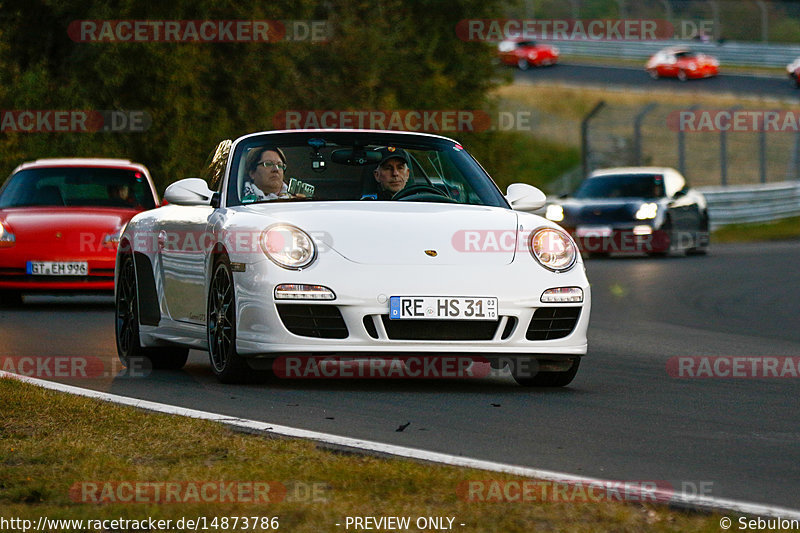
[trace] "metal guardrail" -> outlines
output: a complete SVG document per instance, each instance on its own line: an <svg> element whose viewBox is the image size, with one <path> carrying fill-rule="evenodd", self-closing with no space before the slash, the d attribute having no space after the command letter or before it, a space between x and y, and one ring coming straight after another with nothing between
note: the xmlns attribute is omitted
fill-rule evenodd
<svg viewBox="0 0 800 533"><path fill-rule="evenodd" d="M725 41L721 44L692 41L664 40L643 42L633 41L545 41L549 44L557 46L562 54L606 58L646 60L661 49L671 46L686 45L697 51L711 55L719 59L722 70L727 65L784 67L800 56L800 45L789 45Z"/></svg>
<svg viewBox="0 0 800 533"><path fill-rule="evenodd" d="M772 221L789 217L800 216L800 181L752 185L701 187L696 188L706 196L712 228L730 224Z"/></svg>

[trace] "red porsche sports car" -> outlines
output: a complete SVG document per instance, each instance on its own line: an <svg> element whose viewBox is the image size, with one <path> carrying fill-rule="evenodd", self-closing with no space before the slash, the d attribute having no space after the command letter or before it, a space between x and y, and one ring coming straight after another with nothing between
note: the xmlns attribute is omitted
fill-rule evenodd
<svg viewBox="0 0 800 533"><path fill-rule="evenodd" d="M498 54L500 59L503 64L515 66L522 70L526 70L531 66L545 66L557 63L559 56L559 51L556 46L541 44L531 40L507 40L498 43Z"/></svg>
<svg viewBox="0 0 800 533"><path fill-rule="evenodd" d="M682 81L689 79L695 79L712 77L719 75L719 62L716 58L681 47L670 47L662 50L651 57L646 65L646 70L653 79L664 77L675 77Z"/></svg>
<svg viewBox="0 0 800 533"><path fill-rule="evenodd" d="M80 292L113 291L116 250L120 234L127 222L137 213L158 206L159 199L148 170L143 165L120 159L70 159L44 159L19 165L0 189L0 304L16 304L21 302L21 294L33 292Z"/></svg>

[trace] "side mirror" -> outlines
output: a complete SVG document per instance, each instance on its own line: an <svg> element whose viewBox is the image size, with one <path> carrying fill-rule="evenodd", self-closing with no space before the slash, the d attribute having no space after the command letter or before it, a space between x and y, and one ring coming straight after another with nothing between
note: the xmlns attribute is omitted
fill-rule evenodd
<svg viewBox="0 0 800 533"><path fill-rule="evenodd" d="M678 199L684 196L688 193L688 190L686 189L681 189L675 193L673 197L674 199Z"/></svg>
<svg viewBox="0 0 800 533"><path fill-rule="evenodd" d="M544 193L535 187L528 184L518 183L514 183L508 186L506 195L505 197L514 210L525 211L534 211L543 208L546 203L546 197Z"/></svg>
<svg viewBox="0 0 800 533"><path fill-rule="evenodd" d="M171 204L190 206L210 205L214 192L210 190L204 180L197 178L187 178L176 182L168 186L164 194L164 200Z"/></svg>

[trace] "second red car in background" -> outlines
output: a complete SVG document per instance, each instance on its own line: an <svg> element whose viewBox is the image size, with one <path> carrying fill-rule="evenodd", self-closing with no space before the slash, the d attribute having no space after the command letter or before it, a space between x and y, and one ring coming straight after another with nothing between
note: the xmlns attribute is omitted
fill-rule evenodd
<svg viewBox="0 0 800 533"><path fill-rule="evenodd" d="M551 45L541 44L531 40L506 40L499 43L498 48L498 54L502 63L507 65L516 66L522 70L526 70L531 66L542 66L553 65L557 63L559 58L559 51L557 47Z"/></svg>
<svg viewBox="0 0 800 533"><path fill-rule="evenodd" d="M653 79L664 77L674 77L682 81L717 76L719 72L719 61L714 57L682 47L670 47L662 50L651 57L646 65L646 70Z"/></svg>

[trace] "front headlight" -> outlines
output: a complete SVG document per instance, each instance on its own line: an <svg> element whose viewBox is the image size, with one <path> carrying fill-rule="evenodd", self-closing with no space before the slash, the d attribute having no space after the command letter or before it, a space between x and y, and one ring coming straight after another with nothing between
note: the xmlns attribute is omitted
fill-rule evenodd
<svg viewBox="0 0 800 533"><path fill-rule="evenodd" d="M656 218L658 209L658 204L654 203L645 203L640 206L635 215L636 220L643 220L652 219Z"/></svg>
<svg viewBox="0 0 800 533"><path fill-rule="evenodd" d="M564 218L564 211L562 206L557 204L552 204L547 206L545 217L550 220L556 222L561 222Z"/></svg>
<svg viewBox="0 0 800 533"><path fill-rule="evenodd" d="M561 231L550 228L542 228L533 233L530 242L530 250L532 255L543 267L556 272L562 272L568 270L576 263L577 253L575 246L567 235Z"/></svg>
<svg viewBox="0 0 800 533"><path fill-rule="evenodd" d="M2 223L0 223L0 247L9 247L14 246L15 242L15 235L6 229Z"/></svg>
<svg viewBox="0 0 800 533"><path fill-rule="evenodd" d="M293 270L299 270L311 264L316 259L316 248L313 241L309 235L297 227L286 224L276 224L269 227L262 233L260 242L262 249L267 257L281 267Z"/></svg>

